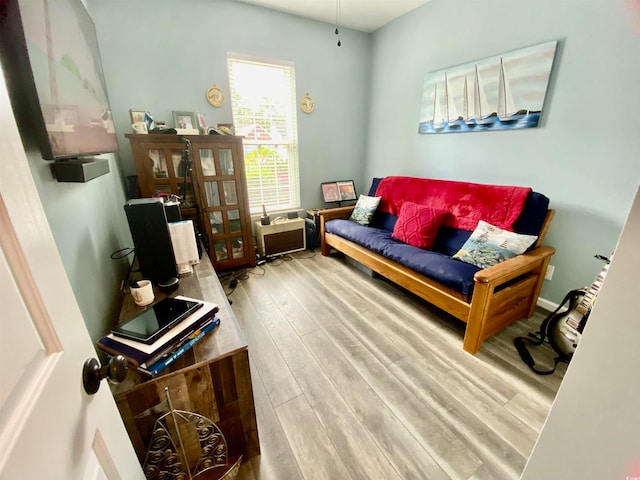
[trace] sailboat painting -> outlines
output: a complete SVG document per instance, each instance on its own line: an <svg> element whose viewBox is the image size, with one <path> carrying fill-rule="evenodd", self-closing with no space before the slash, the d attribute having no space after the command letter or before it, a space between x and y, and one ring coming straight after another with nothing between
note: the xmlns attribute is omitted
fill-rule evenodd
<svg viewBox="0 0 640 480"><path fill-rule="evenodd" d="M539 126L558 41L552 41L539 45L525 48L446 69L428 73L425 77L418 134L427 134L532 128Z"/></svg>

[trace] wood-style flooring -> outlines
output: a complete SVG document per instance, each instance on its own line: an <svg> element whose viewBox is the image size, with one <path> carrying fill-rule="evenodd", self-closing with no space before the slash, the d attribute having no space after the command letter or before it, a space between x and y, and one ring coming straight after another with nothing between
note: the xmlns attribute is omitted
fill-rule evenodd
<svg viewBox="0 0 640 480"><path fill-rule="evenodd" d="M463 323L384 280L365 274L340 255L325 257L307 250L244 272L235 272L238 285L232 291L229 274L220 276L248 341L261 451L261 455L243 464L239 478L246 480L329 479L434 479L517 479L524 468L567 367L562 363L552 376L538 376L529 371L513 347L513 338L537 330L545 312L516 324L485 342L475 357L462 350ZM546 345L534 350L534 357L551 365L552 352Z"/></svg>

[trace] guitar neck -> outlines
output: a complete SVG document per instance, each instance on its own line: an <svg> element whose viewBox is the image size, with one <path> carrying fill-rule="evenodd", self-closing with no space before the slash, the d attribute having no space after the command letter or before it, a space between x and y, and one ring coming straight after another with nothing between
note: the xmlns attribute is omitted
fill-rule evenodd
<svg viewBox="0 0 640 480"><path fill-rule="evenodd" d="M592 284L585 293L576 309L580 314L584 315L588 313L591 309L596 301L597 295L603 283L607 273L609 267L609 263L606 263Z"/></svg>

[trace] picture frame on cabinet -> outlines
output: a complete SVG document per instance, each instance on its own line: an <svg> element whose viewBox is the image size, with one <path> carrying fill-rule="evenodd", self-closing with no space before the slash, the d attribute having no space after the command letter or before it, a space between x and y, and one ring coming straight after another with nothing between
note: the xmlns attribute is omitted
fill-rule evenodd
<svg viewBox="0 0 640 480"><path fill-rule="evenodd" d="M199 128L201 134L206 134L207 132L207 126L206 119L204 115L198 112L196 112L197 124L197 128Z"/></svg>
<svg viewBox="0 0 640 480"><path fill-rule="evenodd" d="M129 111L130 115L131 123L134 124L140 122L144 122L145 120L145 114L148 112L144 111L130 109Z"/></svg>
<svg viewBox="0 0 640 480"><path fill-rule="evenodd" d="M172 111L173 116L174 126L177 129L197 129L199 124L194 112L184 111Z"/></svg>

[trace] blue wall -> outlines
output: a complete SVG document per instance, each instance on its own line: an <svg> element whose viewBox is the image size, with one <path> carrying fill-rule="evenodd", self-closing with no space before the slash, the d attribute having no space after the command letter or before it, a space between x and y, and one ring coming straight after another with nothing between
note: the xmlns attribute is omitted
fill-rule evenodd
<svg viewBox="0 0 640 480"><path fill-rule="evenodd" d="M558 303L568 290L591 284L603 264L593 258L594 254L609 255L615 247L640 180L640 136L637 131L640 120L640 95L636 92L640 72L640 10L625 0L515 0L454 1L432 0L426 4L377 31L373 34L371 104L368 129L366 177L402 174L488 183L526 185L548 196L557 212L545 242L558 248L551 262L556 268L553 280L545 282L541 296ZM417 135L424 76L429 72L557 39L559 43L541 128L512 131L434 135ZM384 124L384 136L378 133Z"/></svg>
<svg viewBox="0 0 640 480"><path fill-rule="evenodd" d="M26 141L25 150L36 186L68 277L91 338L96 339L105 334L118 318L121 300L120 285L125 276L130 259L111 260L110 255L123 247L132 245L123 206L126 201L118 165L113 155L103 155L109 162L111 172L85 183L59 183L55 181L51 169L51 162L43 160L37 147L30 142L30 138L23 133L22 138Z"/></svg>
<svg viewBox="0 0 640 480"><path fill-rule="evenodd" d="M316 109L310 116L298 111L298 123L302 208L321 206L320 181L353 178L360 192L365 191L372 176L403 174L491 183L528 185L550 197L557 214L546 241L559 249L551 261L557 268L553 281L546 282L541 296L557 303L567 290L589 284L601 266L592 256L613 251L640 178L640 136L634 132L640 122L640 97L635 86L640 75L640 14L625 0L511 0L457 1L433 0L370 35L341 28L342 47L338 48L332 26L228 0L87 0L88 7L96 25L109 94L121 148L119 155L109 156L112 173L85 184L56 184L47 163L31 145L26 148L36 183L66 269L92 338L102 335L115 319L119 305L118 289L128 262L109 260L112 251L132 245L123 211L125 175L135 174L126 133L131 132L128 109L147 110L170 124L172 110L201 111L210 124L231 122L230 102L217 109L206 103L205 90L214 83L228 93L226 52L236 52L295 62L298 100L307 92L315 99ZM531 130L421 136L417 134L423 77L428 72L555 39L560 41L542 128Z"/></svg>
<svg viewBox="0 0 640 480"><path fill-rule="evenodd" d="M91 1L88 6L97 28L102 58L116 129L122 139L120 156L124 172L135 174L128 141L122 135L131 132L129 109L150 111L155 118L173 126L172 111L198 111L205 115L208 125L232 122L227 71L227 52L234 52L295 62L297 101L308 92L314 98L315 110L309 116L297 109L302 207L309 208L321 206L320 182L354 178L359 191L369 186L363 183L369 98L370 39L368 34L341 29L342 47L338 48L332 26L230 0L139 0L132 2L127 0ZM225 93L228 101L220 108L212 107L205 98L207 87L217 84Z"/></svg>

